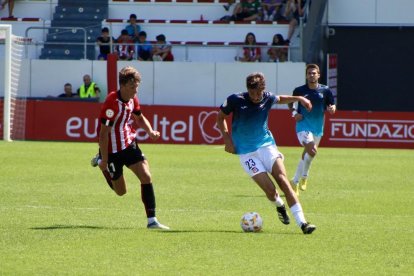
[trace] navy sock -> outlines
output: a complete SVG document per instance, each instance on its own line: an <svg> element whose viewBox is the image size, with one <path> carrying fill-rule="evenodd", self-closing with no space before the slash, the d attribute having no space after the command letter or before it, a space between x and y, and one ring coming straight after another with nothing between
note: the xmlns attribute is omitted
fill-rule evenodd
<svg viewBox="0 0 414 276"><path fill-rule="evenodd" d="M155 200L155 196L152 183L147 183L149 184L141 184L141 195L142 201L144 204L147 217L147 218L154 217L155 217L155 211L156 205Z"/></svg>

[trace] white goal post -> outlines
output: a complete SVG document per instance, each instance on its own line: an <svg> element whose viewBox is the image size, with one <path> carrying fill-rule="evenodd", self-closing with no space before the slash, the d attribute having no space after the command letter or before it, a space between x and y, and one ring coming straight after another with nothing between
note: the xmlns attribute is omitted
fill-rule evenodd
<svg viewBox="0 0 414 276"><path fill-rule="evenodd" d="M14 139L23 140L25 139L26 117L26 97L19 93L19 85L20 73L25 50L26 42L25 38L13 35L12 29L12 25L6 24L0 24L0 49L3 48L0 58L4 61L2 66L4 83L2 89L4 94L3 103L3 121L1 127L3 131L3 141L11 141Z"/></svg>
<svg viewBox="0 0 414 276"><path fill-rule="evenodd" d="M11 111L10 113L11 106L11 97L10 99L11 93L11 41L12 25L0 25L0 39L5 41L4 42L4 85L3 89L4 93L3 108L3 141L11 141L10 128L11 117L10 119Z"/></svg>

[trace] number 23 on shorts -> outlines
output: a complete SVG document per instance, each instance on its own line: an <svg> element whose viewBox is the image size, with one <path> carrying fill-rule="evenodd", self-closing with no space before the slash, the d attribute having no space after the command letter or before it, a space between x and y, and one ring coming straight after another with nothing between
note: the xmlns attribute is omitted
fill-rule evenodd
<svg viewBox="0 0 414 276"><path fill-rule="evenodd" d="M256 173L258 170L256 166L256 164L254 160L252 159L247 159L249 160L245 161L245 165L248 169L249 170L253 172L254 173Z"/></svg>

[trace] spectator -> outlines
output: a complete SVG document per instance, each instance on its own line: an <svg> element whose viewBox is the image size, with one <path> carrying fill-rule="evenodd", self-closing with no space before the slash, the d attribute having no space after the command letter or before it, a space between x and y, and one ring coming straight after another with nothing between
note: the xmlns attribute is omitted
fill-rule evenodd
<svg viewBox="0 0 414 276"><path fill-rule="evenodd" d="M80 86L80 87L77 91L78 94L80 98L99 98L100 94L100 90L96 83L91 81L91 79L90 75L87 74L83 76L83 80L84 84Z"/></svg>
<svg viewBox="0 0 414 276"><path fill-rule="evenodd" d="M124 28L127 30L128 34L132 39L135 42L137 42L139 37L139 32L141 31L141 27L137 24L137 18L136 14L130 14L129 23L131 23Z"/></svg>
<svg viewBox="0 0 414 276"><path fill-rule="evenodd" d="M288 47L286 42L281 34L275 34L273 37L272 46L280 46L278 47L270 47L267 52L267 53L269 57L269 62L283 62L287 61ZM280 47L283 46L283 48Z"/></svg>
<svg viewBox="0 0 414 276"><path fill-rule="evenodd" d="M286 5L285 16L286 18L289 13L293 13L293 15L289 23L289 27L287 39L287 43L290 43L290 39L291 40L294 33L295 29L298 25L300 21L300 17L304 17L304 9L306 1L307 0L288 0L287 4Z"/></svg>
<svg viewBox="0 0 414 276"><path fill-rule="evenodd" d="M98 60L107 60L107 56L110 52L111 54L111 45L115 40L113 37L109 36L109 30L107 27L103 27L101 32L101 36L98 37L96 41L99 46L100 52L100 53L98 56Z"/></svg>
<svg viewBox="0 0 414 276"><path fill-rule="evenodd" d="M156 37L157 42L155 46L154 44L153 59L155 61L174 61L174 57L171 50L172 48L171 44L166 42L166 38L165 35L161 34L157 36Z"/></svg>
<svg viewBox="0 0 414 276"><path fill-rule="evenodd" d="M253 21L259 19L260 15L260 11L261 5L260 0L242 0L241 5L237 6L235 10L235 17L236 21Z"/></svg>
<svg viewBox="0 0 414 276"><path fill-rule="evenodd" d="M246 35L246 37L244 43L245 47L243 49L243 56L238 60L245 62L260 62L261 60L261 48L257 46L256 38L254 34L250 32Z"/></svg>
<svg viewBox="0 0 414 276"><path fill-rule="evenodd" d="M4 0L0 5L0 10L3 10L6 4L8 4L8 6L9 18L13 18L14 16L13 17L14 4L14 0Z"/></svg>
<svg viewBox="0 0 414 276"><path fill-rule="evenodd" d="M121 35L118 37L117 42L117 46L115 51L118 56L118 59L123 60L132 60L134 55L134 42L128 34L128 31L124 29L124 30L121 31Z"/></svg>
<svg viewBox="0 0 414 276"><path fill-rule="evenodd" d="M235 11L239 9L238 6L240 6L240 3L235 3L235 0L228 0L228 4L224 5L223 6L227 13L222 18L221 16L220 21L225 21L227 22L236 20Z"/></svg>
<svg viewBox="0 0 414 276"><path fill-rule="evenodd" d="M64 86L64 93L63 93L57 96L60 98L71 98L78 97L78 94L74 93L73 93L72 89L72 85L70 83L66 83Z"/></svg>
<svg viewBox="0 0 414 276"><path fill-rule="evenodd" d="M261 4L262 6L262 20L265 21L273 21L277 20L281 18L281 12L283 5L283 0L262 0Z"/></svg>
<svg viewBox="0 0 414 276"><path fill-rule="evenodd" d="M147 35L146 32L142 31L139 34L139 39L137 49L138 60L143 61L151 61L152 59L152 46L150 42L145 39L147 39Z"/></svg>

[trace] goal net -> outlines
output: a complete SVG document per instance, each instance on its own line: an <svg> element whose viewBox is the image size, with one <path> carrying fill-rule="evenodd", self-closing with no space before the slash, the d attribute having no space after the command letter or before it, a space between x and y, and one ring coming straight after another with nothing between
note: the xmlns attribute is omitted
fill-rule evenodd
<svg viewBox="0 0 414 276"><path fill-rule="evenodd" d="M4 141L25 140L26 104L27 95L23 95L19 90L19 80L21 75L22 65L22 61L24 57L26 41L23 37L13 35L11 25L0 25L0 70L1 74L0 79L0 84L4 84L0 88L0 93L2 105L2 110L0 110L3 118L0 125L0 131Z"/></svg>

